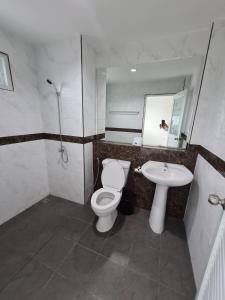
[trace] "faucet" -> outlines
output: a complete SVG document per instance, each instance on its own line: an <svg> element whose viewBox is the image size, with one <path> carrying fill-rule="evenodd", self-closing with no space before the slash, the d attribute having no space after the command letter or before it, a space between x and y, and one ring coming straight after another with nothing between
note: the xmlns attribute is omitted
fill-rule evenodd
<svg viewBox="0 0 225 300"><path fill-rule="evenodd" d="M164 163L164 170L165 172L168 168L168 164L166 163Z"/></svg>

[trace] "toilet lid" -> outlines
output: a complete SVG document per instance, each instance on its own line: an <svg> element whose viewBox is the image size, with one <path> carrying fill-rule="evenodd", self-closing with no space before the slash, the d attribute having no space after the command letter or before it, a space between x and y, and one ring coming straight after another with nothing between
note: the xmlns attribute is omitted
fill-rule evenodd
<svg viewBox="0 0 225 300"><path fill-rule="evenodd" d="M103 187L107 188L112 188L118 191L119 191L124 187L125 181L125 176L124 171L121 165L116 161L111 161L104 167L102 172L101 179Z"/></svg>

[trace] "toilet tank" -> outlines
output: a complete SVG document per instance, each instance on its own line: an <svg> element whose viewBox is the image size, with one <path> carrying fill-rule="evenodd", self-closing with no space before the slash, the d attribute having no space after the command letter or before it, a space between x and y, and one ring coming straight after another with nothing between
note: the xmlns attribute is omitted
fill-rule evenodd
<svg viewBox="0 0 225 300"><path fill-rule="evenodd" d="M127 181L129 171L131 162L129 161L124 160L120 160L108 158L106 160L105 158L102 162L103 168L110 162L113 161L117 161L122 167L123 168L126 180Z"/></svg>

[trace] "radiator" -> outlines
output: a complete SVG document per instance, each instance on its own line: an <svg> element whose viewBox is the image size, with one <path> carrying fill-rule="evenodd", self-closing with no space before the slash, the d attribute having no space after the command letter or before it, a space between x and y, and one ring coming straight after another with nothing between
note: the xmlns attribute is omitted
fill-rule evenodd
<svg viewBox="0 0 225 300"><path fill-rule="evenodd" d="M225 300L225 211L223 213L217 234L210 256L206 269L199 291L196 296L195 300Z"/></svg>

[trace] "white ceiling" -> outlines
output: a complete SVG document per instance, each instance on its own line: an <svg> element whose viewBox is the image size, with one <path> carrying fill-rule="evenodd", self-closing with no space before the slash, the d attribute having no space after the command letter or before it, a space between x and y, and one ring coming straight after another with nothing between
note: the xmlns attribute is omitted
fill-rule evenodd
<svg viewBox="0 0 225 300"><path fill-rule="evenodd" d="M143 64L119 67L115 67L107 68L107 82L110 83L137 82L150 81L173 78L177 77L194 76L199 73L202 61L200 57L192 57L192 58L172 60L168 61ZM129 70L132 68L136 68L136 72L133 73Z"/></svg>
<svg viewBox="0 0 225 300"><path fill-rule="evenodd" d="M71 36L76 32L89 35L101 37L106 40L125 40L144 39L148 38L171 35L179 33L208 27L213 19L225 16L225 0L15 0L0 0L0 26L16 33L24 38L28 39L33 42L37 42Z"/></svg>

